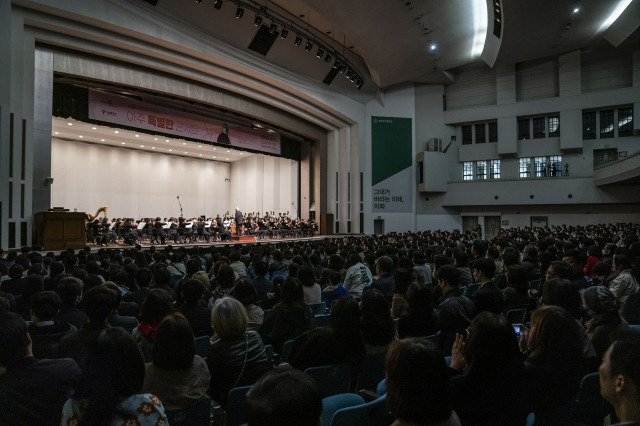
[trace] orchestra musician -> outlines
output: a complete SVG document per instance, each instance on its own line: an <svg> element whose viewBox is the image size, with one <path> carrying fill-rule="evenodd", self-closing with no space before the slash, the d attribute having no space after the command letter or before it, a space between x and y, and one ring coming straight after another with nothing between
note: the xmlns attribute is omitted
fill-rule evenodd
<svg viewBox="0 0 640 426"><path fill-rule="evenodd" d="M154 222L152 226L152 231L151 244L160 244L165 245L166 241L166 234L163 229L165 224L160 217L157 217Z"/></svg>
<svg viewBox="0 0 640 426"><path fill-rule="evenodd" d="M216 221L217 231L220 235L221 241L230 240L231 240L231 233L228 229L227 226L229 225L225 225L225 221L218 215L216 216ZM230 224L230 219L228 223Z"/></svg>
<svg viewBox="0 0 640 426"><path fill-rule="evenodd" d="M240 210L239 207L236 207L235 214L236 234L238 236L242 235L243 214Z"/></svg>

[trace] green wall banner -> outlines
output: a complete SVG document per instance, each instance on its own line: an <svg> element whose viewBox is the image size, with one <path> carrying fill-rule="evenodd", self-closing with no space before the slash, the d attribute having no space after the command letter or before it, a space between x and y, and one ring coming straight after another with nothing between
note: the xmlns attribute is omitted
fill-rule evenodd
<svg viewBox="0 0 640 426"><path fill-rule="evenodd" d="M412 212L414 187L412 168L412 149L413 145L412 136L412 118L384 117L372 116L372 172L373 212Z"/></svg>

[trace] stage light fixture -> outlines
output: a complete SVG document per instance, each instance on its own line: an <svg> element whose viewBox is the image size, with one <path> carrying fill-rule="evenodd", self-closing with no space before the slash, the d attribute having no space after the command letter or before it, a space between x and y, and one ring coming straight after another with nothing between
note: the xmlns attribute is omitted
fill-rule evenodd
<svg viewBox="0 0 640 426"><path fill-rule="evenodd" d="M354 73L351 78L351 80L350 78L351 82L355 83L357 79L357 75L358 74Z"/></svg>
<svg viewBox="0 0 640 426"><path fill-rule="evenodd" d="M307 41L305 47L305 51L310 51L313 47L313 43L309 41Z"/></svg>
<svg viewBox="0 0 640 426"><path fill-rule="evenodd" d="M324 62L327 63L331 62L332 58L332 55L328 54L325 57Z"/></svg>
<svg viewBox="0 0 640 426"><path fill-rule="evenodd" d="M333 66L333 69L335 69L339 70L341 66L341 62L338 60L336 60Z"/></svg>
<svg viewBox="0 0 640 426"><path fill-rule="evenodd" d="M359 79L356 83L356 87L359 89L361 89L364 83L364 80L363 79Z"/></svg>
<svg viewBox="0 0 640 426"><path fill-rule="evenodd" d="M300 46L302 42L302 37L298 35L297 34L294 42L295 47L296 46Z"/></svg>
<svg viewBox="0 0 640 426"><path fill-rule="evenodd" d="M222 5L222 0L214 0L214 5L213 3L214 8L218 10L221 9Z"/></svg>
<svg viewBox="0 0 640 426"><path fill-rule="evenodd" d="M243 16L244 12L244 8L243 8L239 6L236 11L235 18L237 19L241 19Z"/></svg>
<svg viewBox="0 0 640 426"><path fill-rule="evenodd" d="M354 73L350 68L347 72L345 77L348 79L351 79L354 74Z"/></svg>
<svg viewBox="0 0 640 426"><path fill-rule="evenodd" d="M345 72L347 69L347 67L343 64L342 64L339 69L340 74L341 73L345 73Z"/></svg>
<svg viewBox="0 0 640 426"><path fill-rule="evenodd" d="M323 49L319 47L317 51L317 55L316 53L317 58L322 58L324 55L324 51Z"/></svg>
<svg viewBox="0 0 640 426"><path fill-rule="evenodd" d="M256 15L254 21L254 26L256 26L257 27L261 25L262 21L262 17L260 15Z"/></svg>
<svg viewBox="0 0 640 426"><path fill-rule="evenodd" d="M286 28L282 28L280 35L281 40L282 39L286 39L288 35L288 31L289 32Z"/></svg>
<svg viewBox="0 0 640 426"><path fill-rule="evenodd" d="M272 34L274 34L276 32L277 28L277 24L273 23L272 22L269 29L269 33Z"/></svg>
<svg viewBox="0 0 640 426"><path fill-rule="evenodd" d="M195 3L201 4L202 2L202 0L194 0L197 2Z"/></svg>

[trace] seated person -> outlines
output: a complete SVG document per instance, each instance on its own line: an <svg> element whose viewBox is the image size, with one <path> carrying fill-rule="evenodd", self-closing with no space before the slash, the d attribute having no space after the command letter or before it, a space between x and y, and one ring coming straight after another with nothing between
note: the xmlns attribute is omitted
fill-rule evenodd
<svg viewBox="0 0 640 426"><path fill-rule="evenodd" d="M196 353L194 336L189 323L182 314L175 312L166 317L161 323L157 332L152 352L153 362L146 364L144 382L141 392L155 394L162 402L166 410L182 410L192 406L202 399L207 392L209 386L210 376L206 362Z"/></svg>
<svg viewBox="0 0 640 426"><path fill-rule="evenodd" d="M92 343L86 361L86 367L80 379L77 392L63 405L61 425L79 424L84 425L153 425L168 424L162 403L155 395L141 393L146 369L141 354L131 334L119 327L103 329Z"/></svg>
<svg viewBox="0 0 640 426"><path fill-rule="evenodd" d="M455 411L453 412L448 370L439 349L435 345L423 338L409 338L394 342L390 347L385 359L387 398L387 406L391 414L398 419L391 426L410 425L460 426L460 421Z"/></svg>
<svg viewBox="0 0 640 426"><path fill-rule="evenodd" d="M182 314L188 321L192 329L195 336L213 335L210 323L211 312L203 300L203 296L205 288L201 281L194 279L188 279L182 286L182 295L185 302L175 309Z"/></svg>
<svg viewBox="0 0 640 426"><path fill-rule="evenodd" d="M59 347L60 341L63 337L78 329L69 323L58 321L54 321L53 319L57 313L62 302L58 294L52 291L43 291L31 296L30 309L32 324L29 325L28 330L33 342L33 353L35 358L59 358Z"/></svg>
<svg viewBox="0 0 640 426"><path fill-rule="evenodd" d="M87 320L87 315L79 306L82 297L84 284L80 279L69 276L60 280L56 287L56 291L60 296L62 300L62 304L55 318L55 320L72 324L78 329L82 328Z"/></svg>
<svg viewBox="0 0 640 426"><path fill-rule="evenodd" d="M312 378L297 370L289 369L287 370L275 370L265 375L255 383L247 394L246 409L247 422L248 426L319 426L322 409L322 400L320 392Z"/></svg>
<svg viewBox="0 0 640 426"><path fill-rule="evenodd" d="M235 387L251 385L263 374L271 369L272 365L267 357L262 340L257 332L247 330L248 319L247 314L241 302L231 297L226 297L215 301L212 313L211 321L215 334L214 339L209 348L207 362L211 377L209 393L212 398L223 406L226 405L227 397L230 390Z"/></svg>
<svg viewBox="0 0 640 426"><path fill-rule="evenodd" d="M0 425L60 425L62 407L65 402L76 389L81 371L73 359L37 359L32 356L32 341L27 330L27 323L16 313L2 313L0 317L0 367L6 370L0 377Z"/></svg>
<svg viewBox="0 0 640 426"><path fill-rule="evenodd" d="M163 319L174 311L173 303L168 293L163 290L152 289L142 306L138 326L133 330L132 334L135 340L142 352L145 362L151 362L152 358L152 349L158 327Z"/></svg>
<svg viewBox="0 0 640 426"><path fill-rule="evenodd" d="M640 369L640 346L637 341L621 340L613 343L605 353L602 363L599 369L600 389L601 394L613 407L620 423L612 426L631 425L640 425Z"/></svg>

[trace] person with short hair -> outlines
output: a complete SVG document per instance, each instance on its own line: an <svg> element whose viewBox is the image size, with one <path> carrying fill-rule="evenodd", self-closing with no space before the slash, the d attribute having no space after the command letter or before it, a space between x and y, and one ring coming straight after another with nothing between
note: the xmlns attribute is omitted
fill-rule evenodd
<svg viewBox="0 0 640 426"><path fill-rule="evenodd" d="M153 362L145 364L145 377L141 392L154 394L160 399L167 410L180 410L188 408L202 399L207 392L210 380L210 374L205 360L196 354L195 338L188 320L180 312L174 312L163 319L158 329L152 352Z"/></svg>
<svg viewBox="0 0 640 426"><path fill-rule="evenodd" d="M215 333L213 340L209 348L207 363L211 377L209 393L212 398L223 406L226 405L228 393L233 387L252 385L261 375L270 370L272 366L266 354L262 340L257 332L247 329L248 321L247 313L241 302L231 297L226 297L215 301L211 316L211 323Z"/></svg>
<svg viewBox="0 0 640 426"><path fill-rule="evenodd" d="M476 308L476 312L489 311L498 314L502 313L504 301L503 296L501 291L492 280L496 267L493 261L485 257L482 257L475 260L473 264L473 275L475 282L480 282L480 288L470 297Z"/></svg>
<svg viewBox="0 0 640 426"><path fill-rule="evenodd" d="M456 333L463 333L475 315L476 311L474 304L468 297L464 296L462 292L459 288L459 272L456 267L451 264L446 264L437 268L435 276L444 296L437 308L438 329L441 330L440 345L444 356L450 355L453 344L456 338Z"/></svg>
<svg viewBox="0 0 640 426"><path fill-rule="evenodd" d="M621 311L624 304L630 295L638 290L639 288L637 281L631 272L631 262L628 256L623 254L617 254L613 256L613 270L617 275L609 282L609 288L619 302Z"/></svg>
<svg viewBox="0 0 640 426"><path fill-rule="evenodd" d="M265 375L253 385L247 394L246 409L247 422L248 426L320 426L320 417L322 410L322 399L320 391L311 377L296 369L288 369L286 370L274 370Z"/></svg>
<svg viewBox="0 0 640 426"><path fill-rule="evenodd" d="M182 294L184 303L178 306L176 310L186 317L191 326L195 336L212 336L212 331L210 321L211 312L203 299L205 288L202 282L196 279L189 279L182 284Z"/></svg>
<svg viewBox="0 0 640 426"><path fill-rule="evenodd" d="M448 369L439 350L434 344L423 338L409 338L395 341L390 347L385 358L387 397L387 406L392 415L398 419L391 426L416 425L460 426L460 421L456 413L452 408L452 403Z"/></svg>
<svg viewBox="0 0 640 426"><path fill-rule="evenodd" d="M640 425L640 344L625 339L613 343L606 351L599 369L600 389L601 394L613 407L620 423L611 426L636 426Z"/></svg>
<svg viewBox="0 0 640 426"><path fill-rule="evenodd" d="M142 352L145 362L151 362L153 345L158 328L163 318L174 311L173 301L165 290L153 289L149 293L141 308L141 312L139 316L139 325L132 331L132 335Z"/></svg>
<svg viewBox="0 0 640 426"><path fill-rule="evenodd" d="M65 402L76 389L81 372L77 363L72 359L38 359L33 356L31 338L27 330L27 323L18 315L11 312L0 314L0 366L6 370L0 377L0 425L60 425L62 407Z"/></svg>
<svg viewBox="0 0 640 426"><path fill-rule="evenodd" d="M29 325L28 330L32 340L33 346L32 346L34 357L39 358L48 358L52 359L59 358L59 346L61 338L78 329L69 323L54 320L62 302L58 294L52 291L43 291L33 295L30 300L30 312L32 323Z"/></svg>
<svg viewBox="0 0 640 426"><path fill-rule="evenodd" d="M79 306L81 299L82 301L84 284L80 279L70 276L63 278L57 283L55 291L59 294L62 300L62 304L54 320L56 320L72 324L79 329L83 327L87 320L87 315Z"/></svg>
<svg viewBox="0 0 640 426"><path fill-rule="evenodd" d="M264 320L264 312L261 307L257 306L257 292L252 282L247 278L240 278L236 281L231 294L232 297L240 301L243 305L247 313L248 319L248 329L254 330L258 331Z"/></svg>

